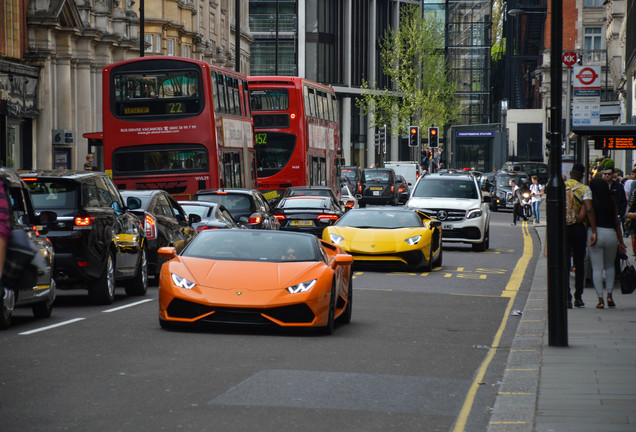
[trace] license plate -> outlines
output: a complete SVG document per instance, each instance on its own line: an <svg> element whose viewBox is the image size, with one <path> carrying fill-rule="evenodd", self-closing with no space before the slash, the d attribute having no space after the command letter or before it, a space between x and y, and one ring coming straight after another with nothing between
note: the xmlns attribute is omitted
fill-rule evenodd
<svg viewBox="0 0 636 432"><path fill-rule="evenodd" d="M310 220L293 220L290 222L291 226L313 226L313 222Z"/></svg>
<svg viewBox="0 0 636 432"><path fill-rule="evenodd" d="M454 227L452 223L443 223L442 225L442 229L445 230L450 230L454 229Z"/></svg>
<svg viewBox="0 0 636 432"><path fill-rule="evenodd" d="M383 189L383 187L370 187L370 190L375 191L382 191Z"/></svg>
<svg viewBox="0 0 636 432"><path fill-rule="evenodd" d="M382 191L373 191L373 195L375 196L379 196L381 192Z"/></svg>

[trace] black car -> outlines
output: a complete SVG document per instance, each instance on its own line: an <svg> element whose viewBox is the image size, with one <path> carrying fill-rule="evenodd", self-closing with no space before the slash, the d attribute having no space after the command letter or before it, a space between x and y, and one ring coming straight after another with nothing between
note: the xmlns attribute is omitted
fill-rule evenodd
<svg viewBox="0 0 636 432"><path fill-rule="evenodd" d="M167 246L175 247L179 253L192 239L196 234L195 230L190 224L199 220L199 215L190 218L177 201L167 192L163 190L145 190L135 191L121 190L121 195L126 200L130 197L138 198L141 202L141 206L137 208L130 207L130 211L138 217L144 227L147 242L148 264L148 273L155 276L159 274L161 266L166 260L157 255L158 248Z"/></svg>
<svg viewBox="0 0 636 432"><path fill-rule="evenodd" d="M513 201L512 192L509 180L514 179L517 186L524 190L524 186L530 182L530 177L527 173L519 171L503 171L496 174L489 190L491 199L490 204L490 208L492 211L496 211L500 209L513 209Z"/></svg>
<svg viewBox="0 0 636 432"><path fill-rule="evenodd" d="M223 205L216 203L201 201L179 201L179 203L186 213L190 215L197 215L200 217L200 221L192 223L193 228L195 228L198 233L205 230L212 229L233 229L240 228L231 215Z"/></svg>
<svg viewBox="0 0 636 432"><path fill-rule="evenodd" d="M398 191L398 182L395 174L393 170L389 168L367 168L363 170L362 189L361 197L358 201L360 207L364 207L368 204L385 205L398 205L400 198Z"/></svg>
<svg viewBox="0 0 636 432"><path fill-rule="evenodd" d="M281 230L295 231L302 232L311 233L320 237L324 228L335 223L344 213L343 208L339 205L330 197L316 196L292 196L281 199L274 211L281 224Z"/></svg>
<svg viewBox="0 0 636 432"><path fill-rule="evenodd" d="M123 281L127 295L146 295L148 284L147 247L144 227L136 216L128 211L128 207L141 207L139 198L128 197L126 204L109 176L103 172L55 170L22 174L22 178L29 187L36 211L50 210L57 213L57 222L51 225L47 235L53 244L56 256L54 275L58 289L88 289L89 299L96 304L110 304L114 301L116 281Z"/></svg>
<svg viewBox="0 0 636 432"><path fill-rule="evenodd" d="M318 196L331 198L335 204L344 208L344 204L341 199L341 196L337 196L331 188L324 186L297 186L293 187L290 187L284 191L280 198L299 196ZM339 190L338 192L340 195L341 193Z"/></svg>
<svg viewBox="0 0 636 432"><path fill-rule="evenodd" d="M258 190L250 189L205 189L195 193L194 200L212 202L222 204L229 212L234 220L247 228L256 229L266 229L273 230L281 228L278 221L273 215L272 210L262 194Z"/></svg>
<svg viewBox="0 0 636 432"><path fill-rule="evenodd" d="M510 161L504 163L501 169L502 171L525 172L530 178L535 174L538 178L538 182L543 185L547 184L549 177L548 165L544 162L532 161Z"/></svg>
<svg viewBox="0 0 636 432"><path fill-rule="evenodd" d="M358 166L341 166L341 177L346 178L352 187L352 191L354 194L361 193L362 171Z"/></svg>
<svg viewBox="0 0 636 432"><path fill-rule="evenodd" d="M400 175L396 175L396 178L398 182L396 186L397 186L398 191L399 195L399 204L403 204L407 202L409 197L410 191L408 183L404 177Z"/></svg>
<svg viewBox="0 0 636 432"><path fill-rule="evenodd" d="M0 329L6 329L10 325L15 307L22 306L27 306L32 308L33 315L37 318L48 318L51 314L56 292L56 284L53 278L54 250L50 241L37 231L44 232L48 226L39 226L46 219L48 224L55 223L56 217L55 212L46 212L36 217L27 185L11 170L3 168L0 171L0 179L4 184L10 207L10 222L13 235L18 235L18 231L26 232L27 241L35 247L42 256L40 261L43 266L32 274L28 274L23 278L10 278L9 263L5 264L4 272L0 292ZM8 250L7 255L13 252Z"/></svg>

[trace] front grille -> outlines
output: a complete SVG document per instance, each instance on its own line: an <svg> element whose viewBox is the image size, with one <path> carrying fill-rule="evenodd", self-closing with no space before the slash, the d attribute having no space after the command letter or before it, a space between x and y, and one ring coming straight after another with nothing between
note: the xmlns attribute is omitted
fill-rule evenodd
<svg viewBox="0 0 636 432"><path fill-rule="evenodd" d="M462 239L479 240L481 237L481 232L479 228L475 227L464 227L466 228L461 228L450 230L443 230L443 239Z"/></svg>
<svg viewBox="0 0 636 432"><path fill-rule="evenodd" d="M423 212L428 216L435 219L442 221L460 221L464 220L466 214L466 210L450 209L424 209ZM446 212L446 217L441 219L440 212Z"/></svg>
<svg viewBox="0 0 636 432"><path fill-rule="evenodd" d="M279 321L292 324L295 323L302 324L310 323L316 318L311 309L305 304L300 304L273 308L259 309L218 307L203 305L180 299L174 299L170 304L167 310L168 315L173 318L180 318L191 319L203 315L208 314L200 320L202 322L224 324L236 324L269 325L273 324L272 320L266 319L263 315L269 316Z"/></svg>
<svg viewBox="0 0 636 432"><path fill-rule="evenodd" d="M364 258L355 263L357 264L365 264L393 266L403 264L396 259L401 259L405 261L407 266L413 266L420 265L424 255L419 251L410 251L406 252L382 256L382 257L395 257L396 261L390 261L379 259L381 256L376 254L368 254L349 252L354 258L354 262L356 258Z"/></svg>

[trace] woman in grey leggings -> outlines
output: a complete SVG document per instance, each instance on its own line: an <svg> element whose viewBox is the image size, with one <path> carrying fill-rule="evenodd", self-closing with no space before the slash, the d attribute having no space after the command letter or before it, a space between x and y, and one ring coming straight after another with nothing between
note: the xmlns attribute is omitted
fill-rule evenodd
<svg viewBox="0 0 636 432"><path fill-rule="evenodd" d="M592 195L597 228L596 244L589 247L589 254L592 267L592 278L598 298L597 308L604 308L603 289L603 275L605 271L605 287L607 291L607 306L615 307L612 294L615 276L614 262L618 250L624 254L626 250L618 220L616 207L612 193L607 182L603 179L595 178L590 184Z"/></svg>

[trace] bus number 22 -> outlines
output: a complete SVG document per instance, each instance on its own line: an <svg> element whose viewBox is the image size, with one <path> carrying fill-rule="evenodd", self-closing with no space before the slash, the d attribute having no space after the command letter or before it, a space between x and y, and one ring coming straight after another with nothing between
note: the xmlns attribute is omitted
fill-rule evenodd
<svg viewBox="0 0 636 432"><path fill-rule="evenodd" d="M169 110L168 108L169 113L183 113L183 104L181 103L168 103Z"/></svg>

